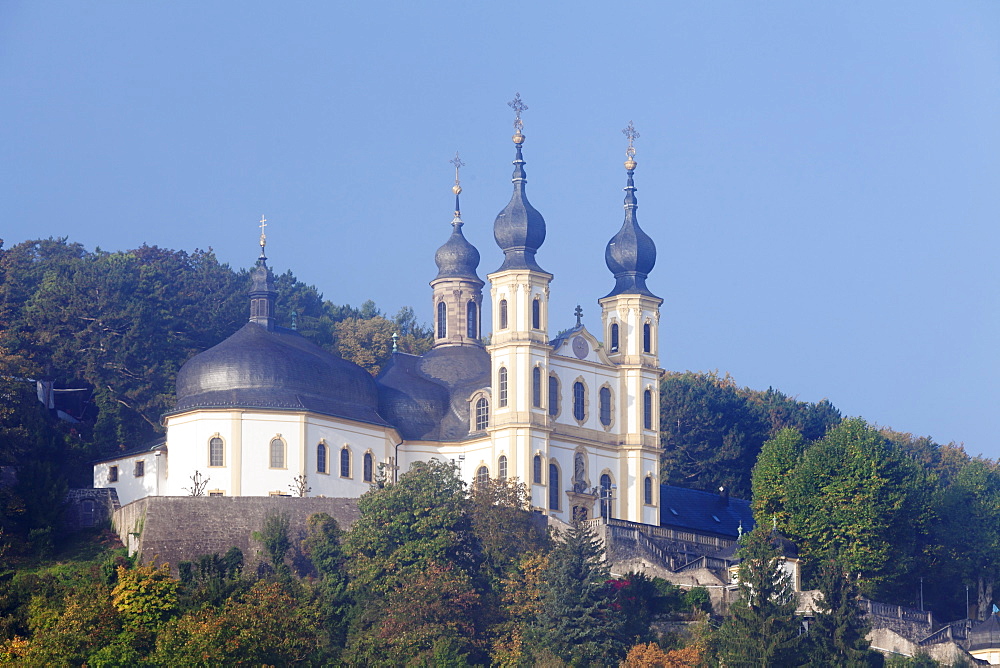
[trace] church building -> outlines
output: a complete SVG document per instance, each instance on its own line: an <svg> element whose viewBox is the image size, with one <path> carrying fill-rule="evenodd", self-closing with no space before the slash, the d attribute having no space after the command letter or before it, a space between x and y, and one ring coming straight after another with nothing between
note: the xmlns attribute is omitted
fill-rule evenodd
<svg viewBox="0 0 1000 668"><path fill-rule="evenodd" d="M624 222L605 247L610 291L600 299L601 331L591 332L580 322L556 337L550 324L550 280L539 251L547 235L544 218L528 201L519 96L510 104L515 110L513 196L494 221L494 237L504 256L502 264L488 275L491 331L483 329L483 280L479 275L480 252L463 236L456 157L455 209L451 234L434 256L439 271L432 280L434 344L421 356L396 352L377 379L355 364L331 354L275 321L275 291L261 236L261 255L253 272L248 323L226 340L190 359L177 374L175 409L165 415L166 442L95 463L94 487L115 489L122 505L146 496L186 496L195 492L223 496L289 495L297 484L311 496L359 497L382 475L392 479L416 461L434 458L454 462L470 485L491 478L516 478L528 485L533 509L564 521L602 516L653 525L660 525L659 442L659 299L645 284L657 256L653 241L638 225L632 123L628 128Z"/></svg>

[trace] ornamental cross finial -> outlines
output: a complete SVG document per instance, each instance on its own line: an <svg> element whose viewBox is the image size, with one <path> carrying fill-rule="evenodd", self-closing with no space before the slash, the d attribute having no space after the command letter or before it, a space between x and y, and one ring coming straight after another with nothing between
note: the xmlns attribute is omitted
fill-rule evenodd
<svg viewBox="0 0 1000 668"><path fill-rule="evenodd" d="M515 112L515 116L514 127L517 134L521 134L523 127L523 123L521 119L521 113L529 108L522 101L519 92L517 92L513 100L507 103Z"/></svg>
<svg viewBox="0 0 1000 668"><path fill-rule="evenodd" d="M580 305L578 304L575 309L574 314L577 320L576 325L579 328L582 324L582 319L583 311Z"/></svg>
<svg viewBox="0 0 1000 668"><path fill-rule="evenodd" d="M622 132L628 139L628 147L626 153L627 157L631 159L635 156L634 140L640 136L636 130L631 119L628 125Z"/></svg>
<svg viewBox="0 0 1000 668"><path fill-rule="evenodd" d="M458 150L456 151L455 158L449 161L449 162L455 166L455 186L460 186L459 172L460 168L465 166L465 163L461 161Z"/></svg>
<svg viewBox="0 0 1000 668"><path fill-rule="evenodd" d="M261 233L259 243L262 249L266 246L266 240L265 229L267 225L266 219L262 214L259 226L261 230Z"/></svg>

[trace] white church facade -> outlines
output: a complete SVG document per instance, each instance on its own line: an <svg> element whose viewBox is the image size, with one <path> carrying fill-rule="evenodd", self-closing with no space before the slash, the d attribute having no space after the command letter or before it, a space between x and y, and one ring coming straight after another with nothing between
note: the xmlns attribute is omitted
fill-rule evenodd
<svg viewBox="0 0 1000 668"><path fill-rule="evenodd" d="M599 515L652 525L660 524L659 437L659 298L649 291L645 281L656 260L655 246L636 218L634 134L630 123L624 224L608 243L605 256L615 287L600 300L601 332L591 332L580 323L554 338L549 329L549 284L552 278L535 259L545 237L545 220L528 202L518 99L512 198L494 222L494 236L505 257L501 267L488 275L492 328L488 344L483 343L483 280L478 276L479 254L462 233L457 172L451 236L435 255L439 272L431 282L434 308L434 345L421 357L395 352L378 378L310 343L296 331L279 326L274 317L275 286L263 250L253 273L249 322L224 342L191 358L178 372L176 408L165 416L166 442L95 463L94 486L115 488L122 505L145 496L189 496L198 477L205 495L240 496L289 495L302 480L310 496L359 497L381 476L395 477L416 461L434 458L455 462L468 484L488 478L515 478L527 484L533 508L564 521Z"/></svg>

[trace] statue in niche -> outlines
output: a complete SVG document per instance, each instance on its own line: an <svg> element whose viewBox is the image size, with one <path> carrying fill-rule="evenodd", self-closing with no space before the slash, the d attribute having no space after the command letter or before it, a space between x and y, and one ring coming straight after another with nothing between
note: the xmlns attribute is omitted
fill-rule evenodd
<svg viewBox="0 0 1000 668"><path fill-rule="evenodd" d="M575 454L574 465L573 490L577 493L585 493L587 489L586 470L584 455L579 452Z"/></svg>

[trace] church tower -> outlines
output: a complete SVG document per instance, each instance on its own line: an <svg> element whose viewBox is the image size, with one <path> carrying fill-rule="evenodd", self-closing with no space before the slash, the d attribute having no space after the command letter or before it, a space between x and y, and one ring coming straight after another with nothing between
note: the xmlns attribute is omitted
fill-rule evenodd
<svg viewBox="0 0 1000 668"><path fill-rule="evenodd" d="M634 172L636 168L634 141L639 135L631 122L623 132L628 139L627 158L624 164L627 174L624 203L625 217L622 227L606 246L605 260L616 281L614 289L599 301L602 311L604 345L610 360L620 368L621 393L632 400L622 403L620 417L623 421L624 447L630 473L644 482L631 490L632 499L623 499L628 505L639 508L658 505L659 484L657 479L648 480L650 471L658 471L659 431L659 382L660 376L658 342L659 308L663 300L650 292L645 281L655 264L656 252L654 241L639 227L636 214L637 206ZM644 517L642 521L656 523L658 519Z"/></svg>
<svg viewBox="0 0 1000 668"><path fill-rule="evenodd" d="M505 456L510 476L525 480L531 479L531 461L536 454L548 460L548 436L550 432L546 387L549 363L548 308L549 286L552 276L537 264L535 255L545 238L545 222L541 214L529 203L525 192L526 178L522 148L525 140L521 113L527 109L517 94L509 105L515 110L513 193L510 201L494 220L494 238L504 253L504 262L498 270L490 274L493 330L490 351L492 370L492 413L490 425L495 460Z"/></svg>
<svg viewBox="0 0 1000 668"><path fill-rule="evenodd" d="M266 238L264 231L266 227L266 220L262 215L260 223L261 233L259 243L262 250L252 273L252 286L250 294L250 321L259 325L270 331L276 326L275 310L275 301L277 294L274 285L273 277L266 264L267 259L265 254Z"/></svg>
<svg viewBox="0 0 1000 668"><path fill-rule="evenodd" d="M433 290L434 336L434 347L447 346L481 346L481 310L483 281L476 275L480 259L479 251L463 236L459 197L462 191L458 172L463 165L457 153L452 162L455 166L455 183L452 189L455 195L455 210L452 222L453 231L447 242L436 251L435 260L439 270L437 276L430 283Z"/></svg>

